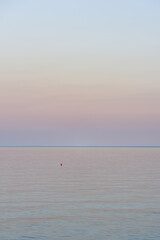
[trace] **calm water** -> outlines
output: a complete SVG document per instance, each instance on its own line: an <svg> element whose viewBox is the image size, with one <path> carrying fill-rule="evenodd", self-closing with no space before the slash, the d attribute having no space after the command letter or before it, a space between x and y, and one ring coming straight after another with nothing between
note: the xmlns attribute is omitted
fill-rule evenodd
<svg viewBox="0 0 160 240"><path fill-rule="evenodd" d="M28 239L63 240L67 239L72 240L97 240L101 239L106 240L139 240L160 239L160 148L0 148L0 240L24 240ZM59 166L62 159L63 167Z"/></svg>

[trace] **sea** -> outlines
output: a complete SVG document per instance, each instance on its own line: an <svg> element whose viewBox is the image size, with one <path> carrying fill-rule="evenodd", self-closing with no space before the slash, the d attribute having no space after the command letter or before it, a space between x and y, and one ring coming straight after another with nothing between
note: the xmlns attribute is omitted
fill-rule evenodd
<svg viewBox="0 0 160 240"><path fill-rule="evenodd" d="M12 147L6 148L0 148L0 240L29 240L33 239L40 240L147 240L160 239L160 147Z"/></svg>

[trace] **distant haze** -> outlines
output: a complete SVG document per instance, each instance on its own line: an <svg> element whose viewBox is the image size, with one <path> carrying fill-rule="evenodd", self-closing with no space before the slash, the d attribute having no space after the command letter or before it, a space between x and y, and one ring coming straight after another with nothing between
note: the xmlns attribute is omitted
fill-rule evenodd
<svg viewBox="0 0 160 240"><path fill-rule="evenodd" d="M138 0L133 1L123 0L119 1L93 0L83 0L79 1L67 0L56 1L52 0L38 0L30 1L20 0L10 1L0 1L0 146L15 145L123 145L160 145L160 13L160 1Z"/></svg>

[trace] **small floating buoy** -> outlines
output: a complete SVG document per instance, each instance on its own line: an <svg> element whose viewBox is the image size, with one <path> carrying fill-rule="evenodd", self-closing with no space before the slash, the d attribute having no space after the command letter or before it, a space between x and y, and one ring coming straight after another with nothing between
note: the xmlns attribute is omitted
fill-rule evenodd
<svg viewBox="0 0 160 240"><path fill-rule="evenodd" d="M63 166L62 162L61 164L60 162L60 166Z"/></svg>

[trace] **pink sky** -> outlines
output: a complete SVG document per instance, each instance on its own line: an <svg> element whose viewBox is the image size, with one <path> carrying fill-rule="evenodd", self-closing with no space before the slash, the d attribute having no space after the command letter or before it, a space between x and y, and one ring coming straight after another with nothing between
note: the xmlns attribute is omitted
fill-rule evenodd
<svg viewBox="0 0 160 240"><path fill-rule="evenodd" d="M160 96L160 71L159 67L160 53L160 36L159 27L160 19L155 3L144 2L128 3L124 1L119 5L120 11L116 10L115 6L105 1L94 2L91 9L88 0L84 7L84 0L76 5L73 1L69 1L66 7L69 10L65 11L58 2L53 6L52 1L42 2L34 2L36 9L28 3L2 4L1 9L2 16L1 35L2 49L0 59L0 145L160 145L160 112L159 108Z"/></svg>

